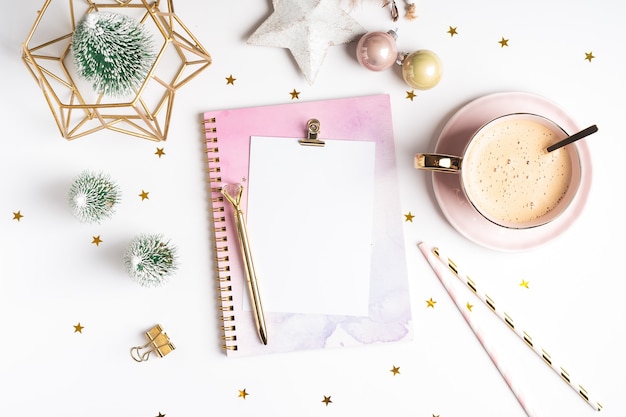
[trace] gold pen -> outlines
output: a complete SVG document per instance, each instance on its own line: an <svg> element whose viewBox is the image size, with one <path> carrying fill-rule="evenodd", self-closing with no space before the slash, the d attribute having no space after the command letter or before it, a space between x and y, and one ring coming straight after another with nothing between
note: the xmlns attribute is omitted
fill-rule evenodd
<svg viewBox="0 0 626 417"><path fill-rule="evenodd" d="M255 320L259 336L263 344L267 346L267 332L264 314L259 291L253 260L250 247L244 213L241 208L240 203L244 187L240 184L225 184L221 191L225 198L232 204L234 211L234 217L242 255L245 272L254 313Z"/></svg>

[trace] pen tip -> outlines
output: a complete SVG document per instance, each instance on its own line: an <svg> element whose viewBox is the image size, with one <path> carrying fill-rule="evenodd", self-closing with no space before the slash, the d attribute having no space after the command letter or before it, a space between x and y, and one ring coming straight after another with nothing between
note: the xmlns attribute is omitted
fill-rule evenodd
<svg viewBox="0 0 626 417"><path fill-rule="evenodd" d="M267 336L266 332L262 329L259 330L259 335L261 340L264 345L267 345L268 343Z"/></svg>

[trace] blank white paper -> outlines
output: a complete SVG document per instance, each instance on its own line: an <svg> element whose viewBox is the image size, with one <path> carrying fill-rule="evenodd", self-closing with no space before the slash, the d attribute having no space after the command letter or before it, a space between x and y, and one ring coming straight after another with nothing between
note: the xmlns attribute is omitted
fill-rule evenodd
<svg viewBox="0 0 626 417"><path fill-rule="evenodd" d="M247 221L249 238L262 302L266 312L368 316L374 197L375 143L362 141L326 140L325 147L302 146L297 139L252 136L251 141L247 204ZM250 304L248 300L243 307L249 309ZM250 299L245 293L244 300Z"/></svg>

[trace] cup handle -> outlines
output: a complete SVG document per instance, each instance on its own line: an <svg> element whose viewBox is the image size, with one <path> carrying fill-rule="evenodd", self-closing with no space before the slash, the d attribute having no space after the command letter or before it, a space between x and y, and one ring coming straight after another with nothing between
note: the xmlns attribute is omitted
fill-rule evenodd
<svg viewBox="0 0 626 417"><path fill-rule="evenodd" d="M442 154L422 153L415 154L414 163L415 168L433 171L452 173L458 173L460 170L461 158L456 156Z"/></svg>

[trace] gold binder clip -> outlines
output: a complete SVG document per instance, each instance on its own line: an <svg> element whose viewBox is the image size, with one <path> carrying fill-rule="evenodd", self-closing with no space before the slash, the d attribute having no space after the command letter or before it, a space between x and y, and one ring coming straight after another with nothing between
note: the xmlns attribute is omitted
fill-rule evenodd
<svg viewBox="0 0 626 417"><path fill-rule="evenodd" d="M135 361L140 362L147 361L151 352L156 352L161 358L175 349L175 347L165 332L164 332L159 323L145 333L148 343L142 346L137 346L130 349L131 356ZM141 350L149 349L142 353Z"/></svg>
<svg viewBox="0 0 626 417"><path fill-rule="evenodd" d="M325 145L325 141L318 139L318 135L320 130L320 124L319 120L315 119L310 119L307 123L307 138L299 140L299 144L306 146L316 146L320 147Z"/></svg>

